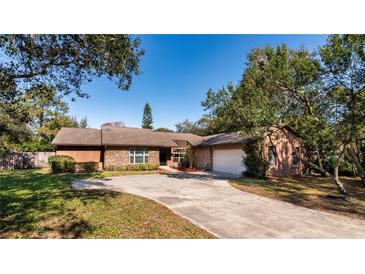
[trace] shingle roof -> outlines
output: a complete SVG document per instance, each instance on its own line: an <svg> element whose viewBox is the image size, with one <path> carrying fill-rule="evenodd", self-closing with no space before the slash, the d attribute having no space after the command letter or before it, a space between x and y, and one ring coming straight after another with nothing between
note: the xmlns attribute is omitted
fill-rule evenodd
<svg viewBox="0 0 365 274"><path fill-rule="evenodd" d="M149 129L118 127L103 127L102 129L76 128L62 128L53 140L51 144L56 145L78 145L87 146L91 145L95 146L108 145L131 146L172 147L176 147L189 144L193 146L198 146L228 144L238 144L243 143L246 137L237 132L229 133L223 133L204 137L188 133L162 132L156 132Z"/></svg>
<svg viewBox="0 0 365 274"><path fill-rule="evenodd" d="M144 146L156 146L173 147L179 145L173 140L185 140L192 144L195 144L201 141L202 137L192 134L179 133L161 132L155 132L149 129L134 128L112 127L104 127L102 130L102 143L105 145L111 145Z"/></svg>
<svg viewBox="0 0 365 274"><path fill-rule="evenodd" d="M83 128L65 128L63 127L57 134L51 143L53 145L76 145L88 146L90 145L95 146L100 146L101 144L101 130L99 129Z"/></svg>
<svg viewBox="0 0 365 274"><path fill-rule="evenodd" d="M229 133L222 133L203 137L203 139L199 144L198 142L197 146L210 146L228 144L243 144L248 137L238 132L233 132Z"/></svg>

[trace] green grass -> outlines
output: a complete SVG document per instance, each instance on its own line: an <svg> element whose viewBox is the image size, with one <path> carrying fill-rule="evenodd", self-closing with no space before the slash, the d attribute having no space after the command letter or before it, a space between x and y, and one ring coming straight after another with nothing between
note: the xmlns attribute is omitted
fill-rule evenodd
<svg viewBox="0 0 365 274"><path fill-rule="evenodd" d="M103 172L90 175L82 174L51 174L46 171L22 170L24 171L14 171L0 172L0 238L213 238L209 233L175 214L165 207L153 201L137 196L124 193L110 191L74 190L69 185L72 180L94 176L98 177L116 175L145 174L152 172Z"/></svg>
<svg viewBox="0 0 365 274"><path fill-rule="evenodd" d="M132 175L143 175L154 174L158 174L162 172L158 170L146 171L105 171L107 170L103 171L92 173L92 176L95 177L99 178L102 177L117 176Z"/></svg>
<svg viewBox="0 0 365 274"><path fill-rule="evenodd" d="M260 180L249 178L244 178L231 181L230 184L237 189L247 192L256 194L270 198L280 200L304 207L329 211L333 213L342 214L351 217L365 219L365 189L362 185L359 178L342 177L341 180L350 195L346 197L339 194L336 186L332 183L330 178L313 176L307 177L295 177L271 178L267 180Z"/></svg>

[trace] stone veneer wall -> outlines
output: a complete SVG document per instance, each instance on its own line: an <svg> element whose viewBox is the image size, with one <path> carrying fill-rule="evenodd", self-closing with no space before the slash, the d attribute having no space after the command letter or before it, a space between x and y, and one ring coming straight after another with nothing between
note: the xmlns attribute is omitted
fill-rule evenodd
<svg viewBox="0 0 365 274"><path fill-rule="evenodd" d="M115 146L111 147L106 147L104 155L104 165L105 167L112 166L121 166L130 164L129 161L129 151L130 147L122 147ZM159 164L159 148L149 148L149 163L154 163Z"/></svg>

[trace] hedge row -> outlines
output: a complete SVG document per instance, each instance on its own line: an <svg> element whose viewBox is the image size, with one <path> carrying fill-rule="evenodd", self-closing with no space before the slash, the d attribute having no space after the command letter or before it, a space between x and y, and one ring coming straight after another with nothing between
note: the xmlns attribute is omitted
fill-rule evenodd
<svg viewBox="0 0 365 274"><path fill-rule="evenodd" d="M49 165L51 166L52 172L56 173L59 172L74 172L75 170L75 161L73 157L64 155L56 155L48 157L48 161Z"/></svg>
<svg viewBox="0 0 365 274"><path fill-rule="evenodd" d="M48 158L49 165L50 165L53 173L64 172L75 172L77 165L77 169L88 173L97 171L98 167L98 162L90 162L76 163L73 157L64 155L55 155ZM144 164L138 164L119 166L108 166L105 170L122 171L145 171L156 170L159 168L159 164L148 163Z"/></svg>
<svg viewBox="0 0 365 274"><path fill-rule="evenodd" d="M149 163L145 163L145 164L122 165L120 166L112 165L108 166L105 168L106 170L115 171L145 171L156 170L160 167L159 166L158 164Z"/></svg>
<svg viewBox="0 0 365 274"><path fill-rule="evenodd" d="M48 158L48 162L51 167L53 173L64 172L75 172L77 166L77 169L88 173L97 171L98 167L98 163L96 162L90 162L76 163L73 157L64 155L54 155L56 156L51 156Z"/></svg>

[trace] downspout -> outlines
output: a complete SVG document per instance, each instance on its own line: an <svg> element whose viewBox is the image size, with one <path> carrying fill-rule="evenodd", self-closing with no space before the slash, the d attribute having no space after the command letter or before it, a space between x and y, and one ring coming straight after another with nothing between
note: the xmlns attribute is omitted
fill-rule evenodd
<svg viewBox="0 0 365 274"><path fill-rule="evenodd" d="M105 151L106 145L103 146L103 127L101 127L101 145L102 161L102 169L105 169Z"/></svg>

